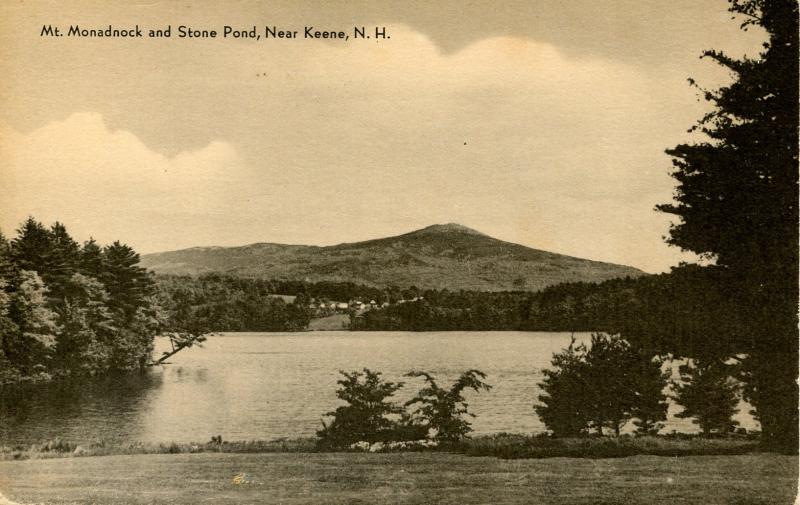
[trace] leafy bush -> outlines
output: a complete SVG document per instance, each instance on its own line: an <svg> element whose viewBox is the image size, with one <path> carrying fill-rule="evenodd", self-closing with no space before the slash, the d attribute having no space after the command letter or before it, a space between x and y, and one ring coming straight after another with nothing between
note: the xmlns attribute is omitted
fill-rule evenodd
<svg viewBox="0 0 800 505"><path fill-rule="evenodd" d="M414 398L406 402L405 406L419 405L412 414L412 423L426 427L425 431L434 430L434 440L452 442L460 440L472 430L469 422L465 420L462 416L475 416L467 411L468 406L462 394L465 389L472 389L477 392L490 390L491 386L482 381L486 376L483 372L473 369L462 373L458 380L448 389L441 388L430 373L419 371L412 371L406 375L410 377L423 377L428 385L418 392Z"/></svg>
<svg viewBox="0 0 800 505"><path fill-rule="evenodd" d="M365 368L361 372L357 371L349 372L339 371L345 377L336 382L341 386L336 393L337 397L348 403L324 415L334 417L328 425L323 420L323 429L317 432L319 447L329 449L338 449L345 448L356 442L365 441L370 443L393 440L397 434L397 422L387 416L399 415L403 412L402 408L388 400L404 384L382 381L381 373Z"/></svg>

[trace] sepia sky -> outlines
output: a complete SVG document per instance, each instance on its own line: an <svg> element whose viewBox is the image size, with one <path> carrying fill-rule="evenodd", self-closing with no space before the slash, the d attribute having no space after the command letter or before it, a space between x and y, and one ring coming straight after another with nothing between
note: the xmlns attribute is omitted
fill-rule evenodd
<svg viewBox="0 0 800 505"><path fill-rule="evenodd" d="M103 244L119 238L143 253L204 245L239 245L256 242L331 244L398 234L435 223L457 222L502 239L573 256L627 264L655 273L691 257L663 244L670 217L652 211L655 204L669 202L674 186L665 149L690 138L686 131L709 107L685 81L690 75L710 89L731 78L712 63L698 58L704 48L721 48L736 56L758 53L761 34L740 31L721 0L556 0L432 2L142 1L135 2L2 2L0 13L0 228L8 236L28 214L48 223L60 219L80 241L92 235ZM189 39L177 39L178 25L221 31L225 24L243 28L271 26L303 32L304 26L352 33L353 26L385 26L390 39L364 41ZM59 26L172 28L171 39L94 39L39 37L43 23Z"/></svg>

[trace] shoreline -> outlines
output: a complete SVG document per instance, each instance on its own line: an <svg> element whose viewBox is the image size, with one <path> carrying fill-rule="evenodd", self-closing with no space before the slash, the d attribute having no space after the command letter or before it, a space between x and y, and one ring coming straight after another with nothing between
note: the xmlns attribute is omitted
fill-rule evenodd
<svg viewBox="0 0 800 505"><path fill-rule="evenodd" d="M149 443L140 442L120 443L99 442L80 444L58 439L31 445L0 446L0 461L12 461L130 455L183 454L215 453L220 454L342 454L377 453L387 454L426 453L457 454L472 457L492 457L500 459L540 459L564 457L579 459L619 458L642 455L676 457L737 455L763 453L755 436L733 436L725 438L704 438L698 435L618 436L590 436L570 438L555 438L543 435L497 434L476 436L459 442L437 445L415 444L399 449L387 443L365 443L355 444L349 449L325 450L316 447L317 437L279 438L268 440L189 442L185 443L173 442Z"/></svg>

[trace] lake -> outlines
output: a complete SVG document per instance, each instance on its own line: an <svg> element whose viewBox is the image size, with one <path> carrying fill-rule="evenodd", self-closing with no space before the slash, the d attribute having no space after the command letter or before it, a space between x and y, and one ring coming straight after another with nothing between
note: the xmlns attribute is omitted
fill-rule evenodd
<svg viewBox="0 0 800 505"><path fill-rule="evenodd" d="M153 368L144 374L119 378L31 388L23 394L0 393L0 444L28 444L57 438L79 444L102 440L112 442L204 442L219 434L226 440L270 439L280 437L313 436L321 426L322 415L339 405L335 393L340 370L351 371L365 367L382 372L386 380L407 382L396 395L398 401L408 400L422 384L421 380L402 377L410 370L424 370L435 375L441 384L452 381L463 371L474 368L484 371L493 389L488 393L468 393L469 409L477 416L472 422L476 435L502 432L537 433L545 430L532 409L539 393L537 385L553 354L569 344L569 333L500 332L309 332L301 333L233 333L209 337L202 347L183 350L170 359L171 364ZM677 407L671 405L667 430L697 431L689 420L673 418ZM158 338L155 357L170 346L167 339ZM744 426L754 427L744 407L738 417ZM590 334L575 334L579 341L588 341Z"/></svg>

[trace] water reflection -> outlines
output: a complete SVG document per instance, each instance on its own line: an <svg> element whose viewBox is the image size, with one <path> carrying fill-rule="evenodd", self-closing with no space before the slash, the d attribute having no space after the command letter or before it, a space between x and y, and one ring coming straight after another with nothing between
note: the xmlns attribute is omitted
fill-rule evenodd
<svg viewBox="0 0 800 505"><path fill-rule="evenodd" d="M119 442L138 439L142 435L140 414L145 410L149 395L163 384L163 373L158 370L151 370L144 373L122 374L104 378L63 381L46 385L30 385L19 387L4 387L0 393L0 443L7 445L28 444L35 441L43 441L55 438L83 443L102 440Z"/></svg>

